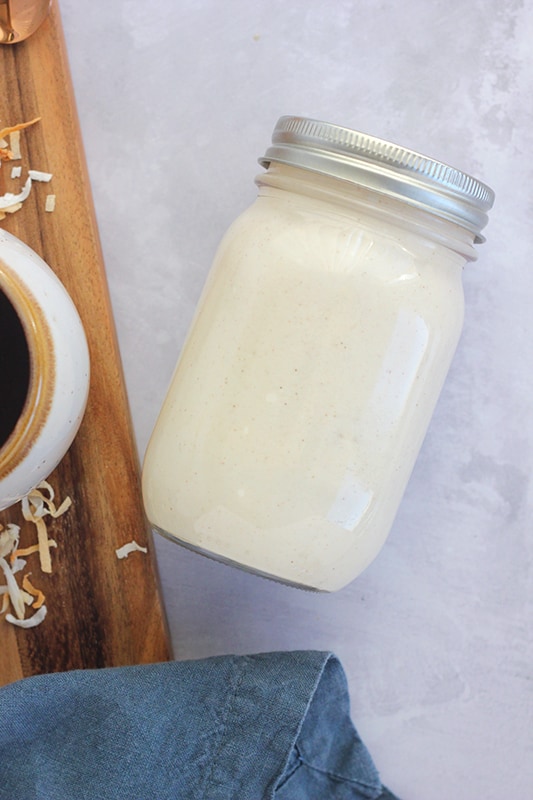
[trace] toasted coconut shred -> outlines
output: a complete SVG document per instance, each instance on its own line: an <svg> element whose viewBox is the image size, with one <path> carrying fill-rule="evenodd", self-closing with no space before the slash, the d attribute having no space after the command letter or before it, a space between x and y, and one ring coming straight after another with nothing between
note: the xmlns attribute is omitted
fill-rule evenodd
<svg viewBox="0 0 533 800"><path fill-rule="evenodd" d="M52 572L50 549L50 543L44 518L47 514L53 518L57 518L67 511L71 504L71 500L68 496L57 509L54 500L54 490L47 481L43 481L28 495L21 500L24 519L35 524L37 529L40 563L42 572L48 573Z"/></svg>
<svg viewBox="0 0 533 800"><path fill-rule="evenodd" d="M27 178L21 191L17 193L7 192L0 197L0 221L6 218L6 214L11 214L21 209L31 190L33 182L50 182L53 176L51 173L39 170L29 169ZM38 117L31 121L0 129L0 168L3 162L21 161L22 157L20 146L20 132L38 122L42 118ZM55 195L47 195L45 203L45 211L49 212L55 209ZM11 172L11 179L21 178L22 173L22 166L13 166ZM54 197L53 201L48 199Z"/></svg>
<svg viewBox="0 0 533 800"><path fill-rule="evenodd" d="M4 527L0 526L0 578L4 578L5 583L0 585L0 615L4 615L6 621L18 627L29 628L37 626L45 619L47 612L45 593L29 579L33 573L25 572L28 557L38 553L41 573L52 573L51 548L57 547L56 541L48 537L45 517L59 518L70 508L72 502L69 496L57 506L53 488L47 481L43 481L21 501L22 512L25 520L35 526L37 534L37 543L23 548L19 548L20 526L10 523ZM27 617L27 611L30 607L35 612Z"/></svg>

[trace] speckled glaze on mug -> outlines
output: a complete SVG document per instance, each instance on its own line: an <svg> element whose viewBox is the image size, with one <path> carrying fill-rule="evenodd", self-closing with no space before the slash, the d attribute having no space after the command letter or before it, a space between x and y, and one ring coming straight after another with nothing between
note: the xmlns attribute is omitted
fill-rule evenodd
<svg viewBox="0 0 533 800"><path fill-rule="evenodd" d="M50 474L68 450L80 426L86 406L89 386L89 351L82 323L70 295L48 265L29 247L6 231L0 230L0 288L18 316L25 336L29 355L29 378L25 401L13 428L0 448L0 510L14 504ZM15 346L4 333L0 349ZM2 409L2 395L0 390L0 413L6 413ZM0 388L5 376L0 373Z"/></svg>

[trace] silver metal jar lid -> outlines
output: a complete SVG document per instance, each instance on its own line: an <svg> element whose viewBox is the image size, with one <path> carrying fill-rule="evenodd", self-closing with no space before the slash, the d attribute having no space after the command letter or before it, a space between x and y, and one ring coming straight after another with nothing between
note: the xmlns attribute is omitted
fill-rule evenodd
<svg viewBox="0 0 533 800"><path fill-rule="evenodd" d="M347 128L303 117L283 116L278 120L272 136L272 144L258 162L264 167L276 162L303 168L353 182L391 197L396 197L414 206L456 223L470 231L478 242L485 241L480 232L488 222L487 213L494 203L494 193L489 187L462 171L403 147Z"/></svg>

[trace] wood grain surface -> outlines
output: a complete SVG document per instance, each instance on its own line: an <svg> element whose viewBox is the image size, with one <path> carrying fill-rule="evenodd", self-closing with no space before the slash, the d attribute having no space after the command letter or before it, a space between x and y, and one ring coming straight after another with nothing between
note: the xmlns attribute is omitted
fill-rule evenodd
<svg viewBox="0 0 533 800"><path fill-rule="evenodd" d="M29 168L53 173L51 184L34 184L30 196L19 211L0 222L1 226L21 239L41 255L67 287L80 313L88 337L91 360L91 385L87 410L82 426L70 450L49 479L60 499L69 494L74 504L65 515L51 522L48 530L59 546L52 551L53 572L50 576L39 574L38 562L28 562L28 570L34 564L32 578L46 594L47 616L40 626L28 630L18 629L0 617L0 685L37 673L161 661L171 658L169 639L159 594L151 534L143 514L138 463L96 223L57 3L43 26L25 42L0 48L0 128L40 116L41 121L21 134L23 180ZM23 521L18 506L0 513L0 523L13 522L22 525L21 547L36 539L32 524ZM149 548L149 555L137 552L119 561L114 550L132 539ZM0 194L14 190L9 162L0 169ZM55 212L45 212L45 198L48 193L57 195Z"/></svg>

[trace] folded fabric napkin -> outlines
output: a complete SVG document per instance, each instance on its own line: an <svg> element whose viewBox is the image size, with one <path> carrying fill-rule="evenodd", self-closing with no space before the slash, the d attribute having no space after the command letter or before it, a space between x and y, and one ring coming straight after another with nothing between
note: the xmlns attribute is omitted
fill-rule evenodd
<svg viewBox="0 0 533 800"><path fill-rule="evenodd" d="M333 654L313 650L241 656L223 656L200 660L53 674L28 678L0 689L0 799L5 800L212 800L349 800L396 800L382 785L371 759L350 720L348 689L342 666Z"/></svg>

